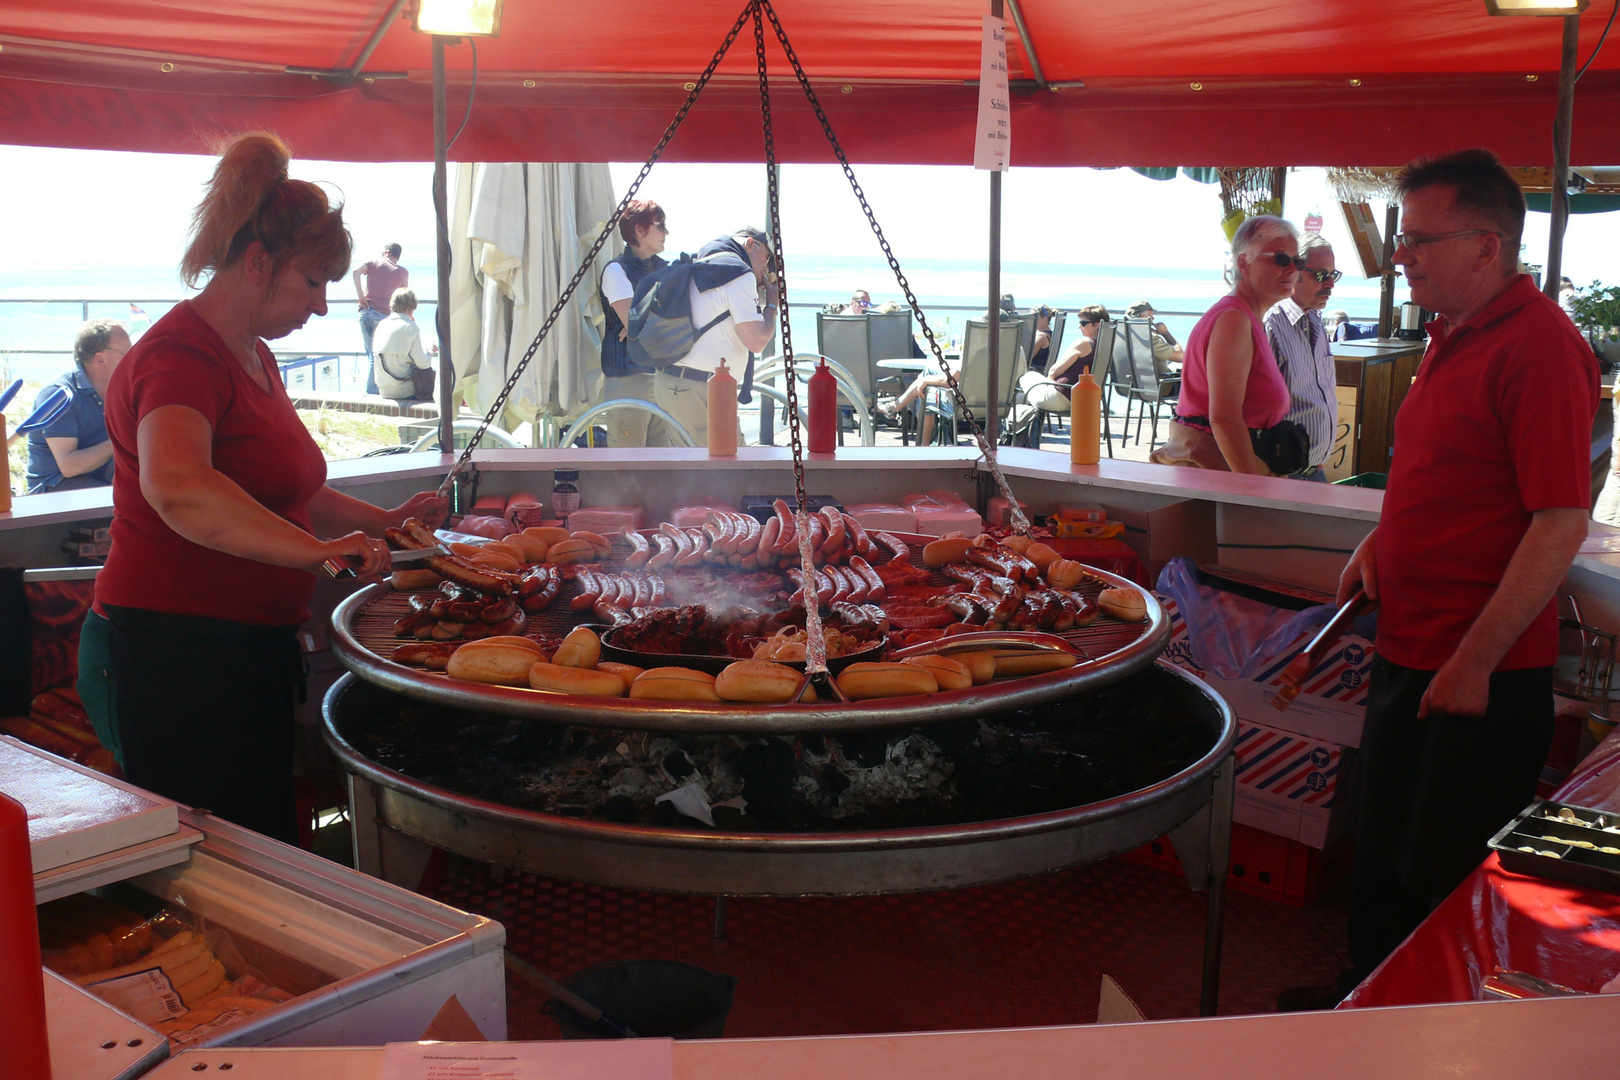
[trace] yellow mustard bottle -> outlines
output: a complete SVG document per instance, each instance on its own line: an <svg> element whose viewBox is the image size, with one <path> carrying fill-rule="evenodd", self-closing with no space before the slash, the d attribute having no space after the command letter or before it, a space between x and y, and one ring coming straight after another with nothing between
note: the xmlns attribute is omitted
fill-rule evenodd
<svg viewBox="0 0 1620 1080"><path fill-rule="evenodd" d="M708 434L708 452L711 457L730 457L736 455L738 443L737 384L722 358L719 367L707 382Z"/></svg>
<svg viewBox="0 0 1620 1080"><path fill-rule="evenodd" d="M1100 453L1102 393L1100 387L1089 371L1081 374L1071 393L1071 463L1093 465L1099 463Z"/></svg>

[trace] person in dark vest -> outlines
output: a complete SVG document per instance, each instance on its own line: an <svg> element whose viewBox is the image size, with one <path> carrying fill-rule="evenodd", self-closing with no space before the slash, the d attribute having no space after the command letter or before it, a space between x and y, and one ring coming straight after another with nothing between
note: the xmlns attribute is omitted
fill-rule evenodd
<svg viewBox="0 0 1620 1080"><path fill-rule="evenodd" d="M657 203L647 200L632 201L618 224L627 249L607 266L599 281L599 299L605 315L601 354L605 400L628 398L653 401L654 375L637 367L628 356L627 329L635 286L649 273L667 263L660 255L669 235L664 212ZM642 409L625 408L608 411L606 418L610 447L679 446L663 422Z"/></svg>

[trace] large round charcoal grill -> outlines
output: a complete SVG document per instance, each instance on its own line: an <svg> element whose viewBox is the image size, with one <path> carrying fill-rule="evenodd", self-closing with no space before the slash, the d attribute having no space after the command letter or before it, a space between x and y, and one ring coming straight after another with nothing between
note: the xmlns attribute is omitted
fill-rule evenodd
<svg viewBox="0 0 1620 1080"><path fill-rule="evenodd" d="M1071 669L925 697L776 706L652 702L580 697L464 683L385 660L395 643L391 625L407 608L407 599L381 585L351 595L333 614L332 650L351 672L333 686L324 703L325 738L350 775L359 868L379 873L378 825L459 855L550 876L617 887L717 896L844 896L917 892L993 883L1078 866L1119 854L1171 833L1194 888L1210 887L1203 998L1206 1015L1215 1009L1225 874L1229 845L1236 722L1227 704L1205 684L1157 658L1169 638L1168 618L1149 596L1147 621L1131 625L1103 618L1064 636L1084 659ZM772 735L915 725L980 717L1077 697L1138 673L1209 728L1213 745L1198 760L1161 781L1117 797L1028 816L929 827L828 832L734 832L613 822L537 811L457 793L386 767L359 751L347 735L360 711L391 699L562 724L664 732ZM539 627L555 634L581 619L560 602L543 615ZM1135 587L1124 579L1098 572L1106 585Z"/></svg>

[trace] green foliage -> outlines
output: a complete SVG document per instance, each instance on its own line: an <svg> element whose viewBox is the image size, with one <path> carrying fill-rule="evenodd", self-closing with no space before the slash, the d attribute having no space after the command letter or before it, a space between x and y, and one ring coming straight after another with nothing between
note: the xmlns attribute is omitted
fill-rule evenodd
<svg viewBox="0 0 1620 1080"><path fill-rule="evenodd" d="M1610 340L1620 340L1620 287L1604 287L1600 281L1594 280L1588 288L1578 291L1573 301L1573 317L1576 324Z"/></svg>

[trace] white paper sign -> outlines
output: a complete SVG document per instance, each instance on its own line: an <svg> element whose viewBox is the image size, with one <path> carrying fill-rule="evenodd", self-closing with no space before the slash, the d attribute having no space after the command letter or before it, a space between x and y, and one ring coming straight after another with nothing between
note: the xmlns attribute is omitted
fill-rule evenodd
<svg viewBox="0 0 1620 1080"><path fill-rule="evenodd" d="M1008 85L1005 23L999 18L985 14L983 21L978 119L973 166L977 169L1000 171L1007 169L1010 144L1010 102Z"/></svg>
<svg viewBox="0 0 1620 1080"><path fill-rule="evenodd" d="M674 1080L672 1039L629 1039L537 1042L469 1043L445 1042L388 1043L378 1080Z"/></svg>

